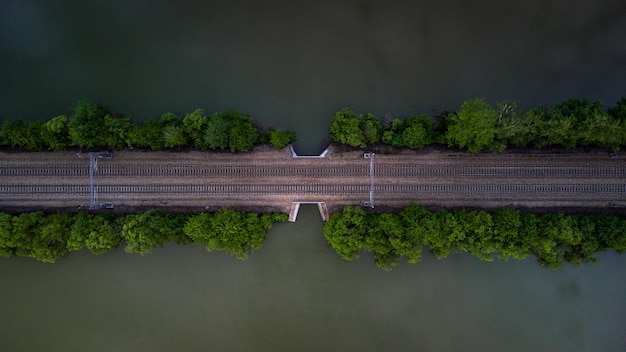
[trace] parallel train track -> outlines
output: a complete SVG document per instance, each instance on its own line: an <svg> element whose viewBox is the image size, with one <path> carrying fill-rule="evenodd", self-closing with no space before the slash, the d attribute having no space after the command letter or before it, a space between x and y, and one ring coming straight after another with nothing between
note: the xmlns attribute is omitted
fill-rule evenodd
<svg viewBox="0 0 626 352"><path fill-rule="evenodd" d="M177 165L112 165L100 164L95 174L99 177L147 177L151 178L166 177L337 177L369 176L369 165L350 165L346 166L328 165L311 166L291 165L270 166L206 165L181 166ZM446 166L436 165L396 164L391 165L381 164L375 167L375 177L412 177L433 178L466 177L549 178L559 177L566 178L583 178L587 177L604 178L626 177L626 166L521 165L488 165L484 166L462 165L450 165ZM51 165L7 166L1 165L0 170L0 177L86 177L90 174L88 165Z"/></svg>
<svg viewBox="0 0 626 352"><path fill-rule="evenodd" d="M379 198L388 196L396 198L427 197L474 196L517 196L522 197L549 196L557 198L606 197L626 197L626 185L622 184L521 184L517 183L475 184L444 184L426 183L424 184L383 184L375 185L375 193ZM97 185L97 190L100 195L130 195L179 194L183 196L196 195L215 195L238 194L244 195L295 194L333 195L348 194L367 194L370 189L369 185L309 183L271 184L233 183L231 184L143 184L109 185ZM49 196L88 195L90 191L89 185L0 185L0 196L48 195Z"/></svg>

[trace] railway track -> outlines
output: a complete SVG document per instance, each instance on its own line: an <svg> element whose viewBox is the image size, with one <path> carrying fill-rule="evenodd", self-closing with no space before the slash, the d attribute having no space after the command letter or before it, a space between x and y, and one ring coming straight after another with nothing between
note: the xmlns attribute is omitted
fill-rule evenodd
<svg viewBox="0 0 626 352"><path fill-rule="evenodd" d="M297 165L263 166L228 165L191 165L187 166L175 165L109 165L102 163L97 167L96 175L100 177L230 177L267 177L318 176L322 177L343 176L365 176L369 174L369 169L367 165L352 165L341 167L334 165L322 165L314 167ZM89 165L29 165L16 167L0 166L0 177L81 177L89 175Z"/></svg>
<svg viewBox="0 0 626 352"><path fill-rule="evenodd" d="M534 178L557 177L572 178L590 177L599 178L626 177L626 167L622 166L583 166L517 165L488 165L484 166L464 165L416 165L412 164L398 165L386 165L382 164L375 167L375 177L426 177L433 178L456 177L497 177Z"/></svg>
<svg viewBox="0 0 626 352"><path fill-rule="evenodd" d="M72 164L68 165L51 165L44 164L40 165L22 165L16 166L0 165L0 177L85 177L89 176L89 165L76 165Z"/></svg>
<svg viewBox="0 0 626 352"><path fill-rule="evenodd" d="M374 186L376 198L390 196L396 198L470 196L513 196L522 197L547 196L557 198L575 198L579 199L605 197L613 199L626 197L626 184L463 184L448 183L444 184L379 184ZM231 184L146 184L104 185L97 186L97 191L100 196L113 195L133 195L139 197L143 196L175 194L183 196L198 195L277 195L281 194L300 195L310 194L321 195L365 195L369 193L370 184L334 184L316 183L304 184L300 183L278 184L233 183ZM17 197L27 195L49 195L57 196L80 195L89 195L90 189L88 185L0 185L0 196L8 196Z"/></svg>
<svg viewBox="0 0 626 352"><path fill-rule="evenodd" d="M89 185L0 185L0 196L17 196L34 195L38 194L43 195L62 195L66 196L75 195L90 195L90 189Z"/></svg>
<svg viewBox="0 0 626 352"><path fill-rule="evenodd" d="M94 175L100 177L148 177L152 178L165 177L348 177L369 176L369 166L365 164L342 166L333 165L305 166L301 165L257 166L233 165L118 165L101 163ZM488 165L484 166L464 165L452 165L380 164L374 167L374 177L413 177L432 178L465 177L547 178L584 178L588 177L599 178L607 178L626 177L626 166L607 165L601 166L521 165ZM86 177L90 174L88 165L30 165L26 166L0 166L0 177Z"/></svg>
<svg viewBox="0 0 626 352"><path fill-rule="evenodd" d="M454 196L499 195L529 197L535 196L574 197L578 198L603 196L622 197L626 196L626 184L516 184L410 184L376 185L375 192L378 196L391 195L402 195L406 194L417 195L440 196Z"/></svg>

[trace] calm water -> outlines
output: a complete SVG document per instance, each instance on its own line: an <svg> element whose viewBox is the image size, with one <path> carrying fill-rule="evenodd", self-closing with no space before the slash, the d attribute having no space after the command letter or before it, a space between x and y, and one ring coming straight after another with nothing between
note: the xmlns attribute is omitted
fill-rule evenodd
<svg viewBox="0 0 626 352"><path fill-rule="evenodd" d="M466 98L483 97L492 102L514 98L527 107L553 103L569 97L590 97L611 105L626 93L626 8L621 1L582 2L537 0L504 4L497 1L354 1L312 2L290 1L165 2L3 0L0 5L0 117L48 118L65 112L73 100L85 96L139 120L169 111L184 113L200 107L209 113L231 107L252 115L264 126L293 129L299 134L298 152L316 153L323 148L327 124L335 111L346 105L358 110L397 116L453 109ZM3 350L12 351L348 350L525 351L623 351L626 347L626 257L610 253L599 256L603 264L569 267L555 272L540 268L534 261L482 263L471 257L458 255L441 262L427 255L419 265L403 265L389 273L378 270L368 255L355 262L343 262L325 242L316 208L303 207L296 224L280 224L271 231L265 245L246 262L191 246L167 246L146 257L124 254L122 249L99 257L81 251L52 266L21 258L0 261L0 338Z"/></svg>

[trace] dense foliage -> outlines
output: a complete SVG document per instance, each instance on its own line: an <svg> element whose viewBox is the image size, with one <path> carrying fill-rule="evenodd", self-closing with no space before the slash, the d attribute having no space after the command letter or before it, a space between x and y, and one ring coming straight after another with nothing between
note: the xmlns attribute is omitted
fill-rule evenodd
<svg viewBox="0 0 626 352"><path fill-rule="evenodd" d="M377 266L384 269L395 267L401 258L406 258L409 263L415 263L420 260L423 246L427 246L434 255L441 259L452 253L465 252L489 262L496 257L522 259L534 255L542 266L555 269L566 263L577 264L596 260L594 256L597 252L613 249L621 253L626 251L626 218L606 214L566 215L558 213L530 214L507 208L491 213L479 211L431 212L419 205L410 205L398 213L367 214L361 207L345 207L342 213L333 214L324 226L324 233L327 240L342 258L349 260L356 259L363 250L373 252Z"/></svg>
<svg viewBox="0 0 626 352"><path fill-rule="evenodd" d="M586 99L571 99L557 104L551 108L544 107L520 112L515 102L503 102L493 106L481 99L468 100L462 104L456 112L442 114L433 118L423 115L409 117L404 120L396 119L385 121L384 125L372 114L362 115L345 108L336 113L329 126L329 138L334 142L361 148L378 143L411 148L420 148L431 143L441 143L460 148L464 148L473 153L484 151L503 151L507 146L534 147L540 148L554 146L569 148L591 146L617 150L626 144L626 98L623 98L606 111L600 102ZM438 125L433 124L433 120L438 120Z"/></svg>
<svg viewBox="0 0 626 352"><path fill-rule="evenodd" d="M26 122L19 120L6 120L0 128L0 146L18 147L28 150L46 150L62 151L70 147L93 148L105 148L115 150L126 148L148 148L153 150L172 149L187 147L194 147L204 150L228 150L232 152L247 152L257 143L267 143L279 149L295 141L294 132L270 129L264 134L260 134L251 117L232 110L205 116L203 110L199 109L180 117L172 113L167 113L158 118L147 119L143 123L135 125L130 118L112 113L104 107L82 99L72 107L69 115L56 116L47 121Z"/></svg>
<svg viewBox="0 0 626 352"><path fill-rule="evenodd" d="M379 142L383 132L382 124L374 115L370 114L364 115L356 113L349 109L345 108L337 112L332 120L329 129L329 135L331 140L338 143L345 144L355 147L359 147L363 148L369 145Z"/></svg>
<svg viewBox="0 0 626 352"><path fill-rule="evenodd" d="M171 241L179 243L195 243L206 246L208 251L217 250L225 251L243 260L255 250L259 249L263 243L267 232L275 222L288 220L286 214L266 214L246 213L223 209L215 213L201 213L194 215L173 214L151 210L144 213L125 215L97 214L83 212L75 214L57 213L46 215L41 212L35 212L18 214L0 213L0 256L5 257L18 256L31 257L44 262L52 263L71 252L86 248L95 254L101 254L114 249L123 241L127 253L149 254L154 247L159 247Z"/></svg>

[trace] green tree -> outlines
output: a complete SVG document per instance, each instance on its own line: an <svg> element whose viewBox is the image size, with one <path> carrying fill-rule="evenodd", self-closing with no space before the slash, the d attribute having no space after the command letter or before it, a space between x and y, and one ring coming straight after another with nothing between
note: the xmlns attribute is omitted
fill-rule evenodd
<svg viewBox="0 0 626 352"><path fill-rule="evenodd" d="M582 99L569 99L554 106L552 118L558 119L572 117L580 121L583 121L596 115L604 113L604 110L601 102L597 101L591 101L588 99L584 98Z"/></svg>
<svg viewBox="0 0 626 352"><path fill-rule="evenodd" d="M426 237L426 243L433 254L440 259L446 258L449 254L459 252L458 244L466 239L465 227L460 226L455 215L455 214L442 210L435 214L439 229L433 235Z"/></svg>
<svg viewBox="0 0 626 352"><path fill-rule="evenodd" d="M68 119L66 115L59 115L44 123L41 130L41 136L43 143L47 145L49 150L58 151L66 150L70 143L69 132L67 125Z"/></svg>
<svg viewBox="0 0 626 352"><path fill-rule="evenodd" d="M228 141L229 148L231 152L246 152L252 149L258 138L258 131L253 122L252 118L248 116L231 110L223 113L227 115L230 122Z"/></svg>
<svg viewBox="0 0 626 352"><path fill-rule="evenodd" d="M534 139L537 132L537 123L538 119L537 114L538 111L532 110L527 112L521 113L517 111L518 103L511 101L505 101L500 103L496 107L497 119L495 139L499 144L504 145L509 144L517 146L526 146Z"/></svg>
<svg viewBox="0 0 626 352"><path fill-rule="evenodd" d="M38 260L49 263L53 263L67 254L68 252L66 245L69 235L72 222L72 216L67 213L55 213L41 218L38 225L32 240L32 248L30 256Z"/></svg>
<svg viewBox="0 0 626 352"><path fill-rule="evenodd" d="M182 237L182 228L184 223L184 219L181 215L171 214L151 210L144 213L135 215L127 215L121 220L122 228L121 235L126 243L125 251L128 253L138 253L142 255L151 253L153 247L159 247L176 238Z"/></svg>
<svg viewBox="0 0 626 352"><path fill-rule="evenodd" d="M615 119L605 112L597 112L595 115L588 117L580 123L580 128L579 137L581 145L586 145L599 146L605 148L609 148L613 150L619 150L621 145L623 145L626 141L626 129L621 120Z"/></svg>
<svg viewBox="0 0 626 352"><path fill-rule="evenodd" d="M171 113L167 113L162 115L159 121L161 127L163 143L163 146L167 148L179 148L188 144L187 136L184 131L183 120L175 114Z"/></svg>
<svg viewBox="0 0 626 352"><path fill-rule="evenodd" d="M188 218L183 228L183 233L191 239L193 243L201 245L206 245L210 238L212 229L211 219L211 215L208 213L199 213Z"/></svg>
<svg viewBox="0 0 626 352"><path fill-rule="evenodd" d="M592 102L587 99L569 99L569 100L556 104L551 111L543 110L537 128L538 130L535 142L536 147L542 147L552 145L561 145L567 148L573 148L580 145L601 144L608 146L612 146L618 143L621 138L616 136L621 129L621 125L612 123L606 116L601 103L597 101ZM598 133L607 134L606 137L600 139L591 133Z"/></svg>
<svg viewBox="0 0 626 352"><path fill-rule="evenodd" d="M106 134L107 128L105 122L105 116L110 113L103 107L93 103L85 99L75 103L72 107L68 122L68 128L71 145L90 148L102 145L102 136Z"/></svg>
<svg viewBox="0 0 626 352"><path fill-rule="evenodd" d="M446 133L445 138L449 146L457 146L461 148L467 148L468 152L476 153L487 149L495 151L500 151L504 149L505 145L496 141L496 129L498 118L498 113L494 108L481 99L475 99L464 102L456 114L449 115L448 120L448 129Z"/></svg>
<svg viewBox="0 0 626 352"><path fill-rule="evenodd" d="M13 219L13 215L4 212L0 212L0 257L4 257L7 258L12 257L15 253L16 249L13 242L13 224L12 226Z"/></svg>
<svg viewBox="0 0 626 352"><path fill-rule="evenodd" d="M201 213L190 217L184 226L183 231L194 243L206 246L206 250L210 252L216 250L225 251L233 255L240 260L245 260L253 251L257 250L262 246L267 232L275 221L284 221L286 217L280 215L266 214L261 215L252 213L244 213L226 209L222 209L213 214Z"/></svg>
<svg viewBox="0 0 626 352"><path fill-rule="evenodd" d="M404 123L406 127L403 129L402 136L403 145L409 148L421 148L433 142L434 140L434 126L430 118L424 114L407 118Z"/></svg>
<svg viewBox="0 0 626 352"><path fill-rule="evenodd" d="M393 120L389 129L384 132L382 139L383 143L391 144L395 146L403 146L415 149L424 147L426 145L433 143L435 138L434 126L430 118L426 115L410 116L403 121L396 119Z"/></svg>
<svg viewBox="0 0 626 352"><path fill-rule="evenodd" d="M390 240L399 255L406 256L409 263L416 263L421 259L422 253L422 248L426 238L429 234L433 234L433 226L432 222L433 214L420 205L415 204L411 204L402 210L399 214L404 230L400 236L394 235L390 237Z"/></svg>
<svg viewBox="0 0 626 352"><path fill-rule="evenodd" d="M596 235L596 215L574 215L570 217L574 220L572 226L575 233L574 236L580 239L577 243L571 244L567 244L564 256L566 262L574 264L580 264L587 261L596 262L595 253L600 251L600 243Z"/></svg>
<svg viewBox="0 0 626 352"><path fill-rule="evenodd" d="M13 147L17 147L32 151L41 150L44 146L44 142L41 135L41 131L44 124L42 120L28 123L20 120L7 120L2 124L2 128L0 130L0 140L2 140L2 144Z"/></svg>
<svg viewBox="0 0 626 352"><path fill-rule="evenodd" d="M358 207L351 207L349 206L344 208L342 212L334 214L325 222L323 229L324 235L326 239L332 247L343 259L350 260L358 258L360 252L364 249L366 244L365 239L367 232L367 226L366 215L362 208Z"/></svg>
<svg viewBox="0 0 626 352"><path fill-rule="evenodd" d="M626 97L622 97L616 104L607 111L610 116L615 119L624 122L626 122Z"/></svg>
<svg viewBox="0 0 626 352"><path fill-rule="evenodd" d="M500 258L506 259L510 258L519 259L524 259L530 254L527 247L523 242L524 238L520 233L522 226L522 216L518 210L507 208L497 210L492 216L493 224L493 239L498 243L500 254Z"/></svg>
<svg viewBox="0 0 626 352"><path fill-rule="evenodd" d="M493 237L493 223L491 214L481 211L475 211L469 212L462 211L454 213L456 214L458 226L462 227L465 234L464 238L460 240L457 246L462 247L463 250L475 256L484 261L493 261L493 256L499 249L498 243Z"/></svg>
<svg viewBox="0 0 626 352"><path fill-rule="evenodd" d="M131 145L144 148L148 147L153 150L159 150L165 148L165 141L163 137L163 133L161 123L158 119L148 119L140 125L136 126L131 130L130 135Z"/></svg>
<svg viewBox="0 0 626 352"><path fill-rule="evenodd" d="M412 243L406 241L402 219L397 214L384 213L377 215L369 215L368 228L368 232L365 238L365 243L367 250L374 253L375 262L378 267L385 270L389 270L397 265L398 259L406 253L410 255L414 254L412 248L406 247ZM401 253L397 252L399 248Z"/></svg>
<svg viewBox="0 0 626 352"><path fill-rule="evenodd" d="M369 113L364 116L360 116L360 128L362 132L363 140L366 145L370 145L375 144L380 142L383 132L382 125L380 121L375 115Z"/></svg>
<svg viewBox="0 0 626 352"><path fill-rule="evenodd" d="M229 140L231 125L230 117L226 114L214 113L209 117L205 131L204 143L208 148L224 150L229 146Z"/></svg>
<svg viewBox="0 0 626 352"><path fill-rule="evenodd" d="M277 130L270 128L265 134L263 138L265 142L270 144L276 149L281 149L292 143L296 141L296 134L291 131L285 131Z"/></svg>
<svg viewBox="0 0 626 352"><path fill-rule="evenodd" d="M109 114L104 116L104 129L98 146L119 150L131 145L131 138L130 134L134 125L130 119L125 117L115 117Z"/></svg>
<svg viewBox="0 0 626 352"><path fill-rule="evenodd" d="M401 132L404 127L403 125L403 121L399 119L395 118L389 122L389 126L383 133L381 140L383 143L396 146L399 146L403 145L403 141Z"/></svg>
<svg viewBox="0 0 626 352"><path fill-rule="evenodd" d="M364 134L362 128L364 124L362 116L347 108L344 108L337 112L333 118L329 127L329 136L332 142L344 144L356 147L364 148L368 144L368 140ZM367 121L368 128L372 128L373 123L372 119L368 119Z"/></svg>
<svg viewBox="0 0 626 352"><path fill-rule="evenodd" d="M201 109L197 109L190 113L186 114L183 119L183 129L186 134L195 147L204 150L208 147L205 141L205 133L207 126L208 122L208 118L204 115L204 111Z"/></svg>
<svg viewBox="0 0 626 352"><path fill-rule="evenodd" d="M597 226L598 240L599 240L601 249L610 248L615 250L619 253L622 253L626 251L626 219L608 215L599 215L596 222Z"/></svg>
<svg viewBox="0 0 626 352"><path fill-rule="evenodd" d="M565 261L565 246L578 244L581 241L574 231L571 218L559 213L546 213L539 215L537 223L537 236L532 240L531 250L536 256L540 264L549 268L554 269L561 267Z"/></svg>
<svg viewBox="0 0 626 352"><path fill-rule="evenodd" d="M10 240L6 243L8 247L14 249L16 255L27 257L31 257L32 250L35 245L35 240L38 236L38 230L40 223L44 217L42 212L32 212L28 213L23 213L13 217L12 222L12 234Z"/></svg>
<svg viewBox="0 0 626 352"><path fill-rule="evenodd" d="M102 254L113 249L117 248L122 238L115 228L114 221L108 219L102 215L95 215L90 213L82 212L75 215L73 220L67 245L68 251L76 251L86 247L94 254Z"/></svg>

